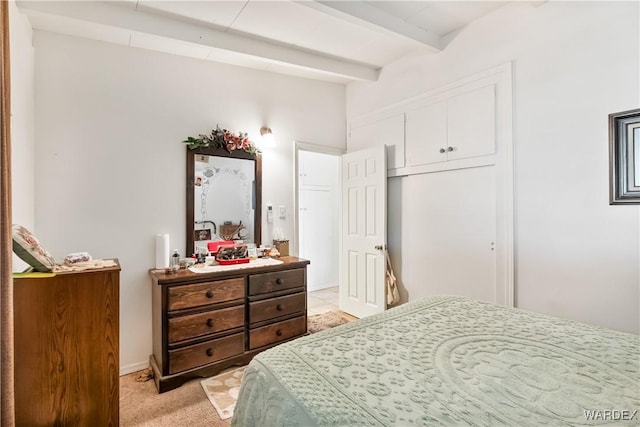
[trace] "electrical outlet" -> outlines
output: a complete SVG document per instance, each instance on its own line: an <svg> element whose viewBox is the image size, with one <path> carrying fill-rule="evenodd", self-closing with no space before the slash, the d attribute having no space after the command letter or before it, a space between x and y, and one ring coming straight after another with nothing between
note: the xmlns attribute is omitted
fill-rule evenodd
<svg viewBox="0 0 640 427"><path fill-rule="evenodd" d="M279 206L279 218L283 219L286 218L286 210L285 206Z"/></svg>

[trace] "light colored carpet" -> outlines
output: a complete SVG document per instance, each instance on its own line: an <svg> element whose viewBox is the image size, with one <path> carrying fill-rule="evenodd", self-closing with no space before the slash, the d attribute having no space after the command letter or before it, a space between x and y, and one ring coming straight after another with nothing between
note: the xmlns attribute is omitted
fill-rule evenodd
<svg viewBox="0 0 640 427"><path fill-rule="evenodd" d="M231 418L222 420L212 406L201 384L202 379L194 379L175 389L161 394L157 393L153 379L142 383L135 380L139 377L144 377L145 371L141 371L120 377L120 426L171 427L187 426L192 427L229 427ZM334 311L308 317L308 327L309 333L313 333L349 322L356 319L345 313L337 311ZM219 406L226 406L222 402ZM229 397L234 394L228 393Z"/></svg>
<svg viewBox="0 0 640 427"><path fill-rule="evenodd" d="M120 377L120 426L171 427L187 426L192 427L226 427L230 426L230 420L221 420L207 398L200 384L200 379L194 379L175 389L158 395L153 379L142 383L135 381L142 371Z"/></svg>

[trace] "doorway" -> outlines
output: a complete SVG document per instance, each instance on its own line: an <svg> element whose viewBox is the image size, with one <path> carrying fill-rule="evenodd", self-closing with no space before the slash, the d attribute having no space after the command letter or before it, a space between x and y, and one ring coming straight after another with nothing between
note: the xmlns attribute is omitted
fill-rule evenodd
<svg viewBox="0 0 640 427"><path fill-rule="evenodd" d="M296 142L296 218L297 250L298 256L312 261L307 270L307 288L309 292L339 287L339 262L341 203L340 178L341 150L304 143Z"/></svg>

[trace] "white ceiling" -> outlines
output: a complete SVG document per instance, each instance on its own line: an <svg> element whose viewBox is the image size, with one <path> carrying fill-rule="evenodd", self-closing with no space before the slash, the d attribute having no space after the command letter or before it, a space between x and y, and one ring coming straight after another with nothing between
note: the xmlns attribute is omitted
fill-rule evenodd
<svg viewBox="0 0 640 427"><path fill-rule="evenodd" d="M507 1L311 1L267 0L203 1L130 0L118 1L56 1L16 0L20 9L28 15L33 27L37 29L181 55L332 82L347 83L356 80L376 80L382 67L410 53L423 52L436 54L446 47L444 40L449 39L471 22L503 5Z"/></svg>

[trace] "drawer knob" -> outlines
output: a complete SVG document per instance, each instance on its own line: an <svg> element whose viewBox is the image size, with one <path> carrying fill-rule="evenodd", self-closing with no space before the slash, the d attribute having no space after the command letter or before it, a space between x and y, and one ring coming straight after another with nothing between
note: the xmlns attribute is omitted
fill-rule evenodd
<svg viewBox="0 0 640 427"><path fill-rule="evenodd" d="M213 298L214 294L212 290L207 290L206 294L207 298Z"/></svg>
<svg viewBox="0 0 640 427"><path fill-rule="evenodd" d="M206 325L209 327L213 327L214 323L213 319L212 318L208 318L206 322Z"/></svg>
<svg viewBox="0 0 640 427"><path fill-rule="evenodd" d="M278 304L276 308L277 311L283 311L283 306L280 304Z"/></svg>
<svg viewBox="0 0 640 427"><path fill-rule="evenodd" d="M276 330L276 335L278 336L282 336L282 331L279 329Z"/></svg>
<svg viewBox="0 0 640 427"><path fill-rule="evenodd" d="M281 278L277 278L276 280L276 284L281 285L283 283L283 279Z"/></svg>
<svg viewBox="0 0 640 427"><path fill-rule="evenodd" d="M213 357L214 352L215 351L211 348L207 348L206 352L207 356L211 357L212 355Z"/></svg>

